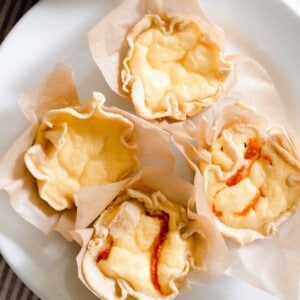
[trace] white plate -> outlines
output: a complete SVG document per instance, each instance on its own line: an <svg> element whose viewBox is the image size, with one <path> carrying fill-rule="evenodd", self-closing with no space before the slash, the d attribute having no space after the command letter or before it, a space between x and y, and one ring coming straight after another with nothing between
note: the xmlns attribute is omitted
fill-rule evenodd
<svg viewBox="0 0 300 300"><path fill-rule="evenodd" d="M108 104L126 105L107 86L92 59L87 46L86 32L104 15L119 4L119 0L110 1L100 0L44 0L35 6L17 25L0 47L0 155L2 155L15 138L26 128L26 122L17 105L17 100L20 93L52 69L57 62L67 63L74 67L81 99L87 99L94 90L102 90L109 100ZM300 114L300 83L299 61L300 45L300 15L283 1L255 0L202 0L202 4L209 16L225 30L227 38L227 53L238 52L257 59L268 71L277 85L290 118L291 125L299 132L300 124L297 119ZM93 299L91 293L81 284L76 275L75 257L79 249L75 244L65 242L56 232L46 237L36 229L21 219L11 208L6 193L0 192L0 249L3 256L24 282L42 299L79 299ZM233 300L242 299L275 299L274 297L241 281L224 276L216 282L206 287L195 287L186 295L179 297L179 299L227 299ZM296 6L298 0L292 0Z"/></svg>

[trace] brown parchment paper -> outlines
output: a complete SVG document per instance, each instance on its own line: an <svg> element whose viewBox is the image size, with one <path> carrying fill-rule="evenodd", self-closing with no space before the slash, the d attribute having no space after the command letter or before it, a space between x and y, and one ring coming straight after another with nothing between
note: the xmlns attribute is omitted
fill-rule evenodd
<svg viewBox="0 0 300 300"><path fill-rule="evenodd" d="M280 218L273 225L278 227L278 231L275 235L266 237L258 233L251 230L238 230L229 228L219 221L216 217L212 216L215 220L217 228L226 236L230 237L231 239L225 239L230 250L233 262L226 272L232 276L240 278L277 296L281 299L299 299L300 265L300 249L299 236L300 226L299 215L300 217L299 198L293 210ZM203 177L198 170L199 161L209 161L209 153L203 150L203 146L211 144L222 129L235 122L246 122L257 126L265 130L276 127L284 132L288 136L293 145L293 150L299 158L300 151L299 144L299 139L294 135L293 131L280 125L277 120L286 118L284 116L270 115L261 115L252 108L246 107L244 103L243 95L236 95L227 101L221 103L206 111L198 120L198 127L195 122L184 128L184 135L174 135L174 141L187 160L190 167L195 170L195 177L199 177L200 189L203 194L201 205L207 205L207 199L205 202L205 190ZM234 104L237 99L241 100L239 104ZM275 123L270 123L271 119ZM235 241L231 241L234 237Z"/></svg>
<svg viewBox="0 0 300 300"><path fill-rule="evenodd" d="M91 187L82 188L79 194L78 214L82 217L78 221L76 231L72 232L74 238L82 247L77 259L79 277L87 287L93 291L90 283L86 281L83 269L83 259L87 245L93 233L92 228L82 230L81 227L85 227L96 219L110 202L123 190L128 188L137 190L150 192L159 191L170 200L187 208L189 219L198 219L201 225L201 232L207 241L207 254L203 263L202 272L193 271L187 275L188 280L185 289L190 283L197 284L206 284L215 279L224 272L229 263L229 258L226 246L222 237L216 228L213 220L209 213L209 209L205 206L200 198L203 196L201 189L199 189L198 177L195 177L195 185L174 176L169 172L164 171L152 168L145 168L132 179L126 179L121 182L105 186ZM105 281L104 279L102 288L106 290L113 298L115 288L111 280ZM194 212L195 206L204 206L197 214ZM149 299L146 297L140 299Z"/></svg>
<svg viewBox="0 0 300 300"><path fill-rule="evenodd" d="M19 100L19 105L24 115L30 124L29 128L18 138L8 150L0 162L0 188L8 192L11 204L15 211L23 217L27 221L37 227L46 234L55 228L60 219L64 219L64 212L58 212L53 209L45 202L40 199L35 180L28 171L24 162L24 155L27 150L33 143L35 139L36 131L43 116L49 109L54 108L65 107L71 105L75 105L79 103L77 91L74 82L73 74L71 69L64 65L57 65L53 72L48 75L22 94ZM69 224L66 222L64 227L66 231ZM68 215L71 214L75 212L69 212Z"/></svg>
<svg viewBox="0 0 300 300"><path fill-rule="evenodd" d="M19 101L20 107L30 124L29 128L18 138L8 150L0 162L0 188L8 192L12 206L24 219L38 228L46 234L54 230L60 232L65 238L70 239L69 231L73 229L76 221L76 209L66 210L59 212L56 211L40 198L35 180L28 171L24 163L24 154L34 142L37 129L44 115L48 110L78 105L79 101L72 70L68 67L64 65L57 65L54 71L22 94ZM134 136L138 149L138 157L139 167L150 166L154 167L159 166L163 169L173 171L174 157L169 148L169 138L167 133L156 127L116 108L107 108L103 105L103 110L105 110L122 115L134 123Z"/></svg>
<svg viewBox="0 0 300 300"><path fill-rule="evenodd" d="M111 89L120 95L125 97L129 97L122 89L121 76L122 62L129 47L127 40L127 36L131 28L141 19L146 15L158 15L169 18L179 16L194 20L200 26L202 31L208 34L220 49L221 57L223 52L224 38L223 31L207 19L197 0L190 0L186 1L178 0L126 0L102 19L95 26L89 33L89 46L93 57L100 70ZM142 102L144 101L143 88L141 90L139 82L132 88L132 93L136 97L131 97L133 101L137 111L146 111L148 110ZM148 119L151 119L168 116L172 117L175 111L170 102L168 105L168 112L156 112L157 116L151 113L139 114ZM229 72L230 68L230 64L228 59L228 63L224 64L224 74ZM219 99L221 94L223 94L223 88L215 98ZM212 100L208 98L203 103L207 103Z"/></svg>

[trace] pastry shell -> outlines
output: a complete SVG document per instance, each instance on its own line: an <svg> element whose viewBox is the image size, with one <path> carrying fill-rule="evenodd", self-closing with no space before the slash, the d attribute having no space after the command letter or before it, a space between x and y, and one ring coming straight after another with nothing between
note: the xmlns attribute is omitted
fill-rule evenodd
<svg viewBox="0 0 300 300"><path fill-rule="evenodd" d="M147 168L141 171L136 177L130 180L124 180L122 185L118 185L112 184L109 193L103 194L101 187L83 188L79 196L79 202L83 205L79 209L83 212L82 226L96 219L104 211L103 215L96 223L95 228L99 228L100 220L104 220L106 214L105 207L113 207L113 200L117 198L117 205L122 204L124 199L132 198L136 198L148 208L153 209L159 205L160 201L167 201L164 203L175 203L170 205L180 205L182 209L186 210L187 216L189 220L186 224L190 224L182 234L189 236L195 235L198 236L198 245L195 258L190 260L189 267L179 276L186 278L177 283L171 281L170 285L172 292L167 295L159 295L153 296L143 293L135 291L127 282L121 279L116 280L105 276L96 265L95 258L95 254L91 245L95 245L93 238L108 231L102 230L96 233L95 229L91 228L80 230L81 225L78 223L78 230L72 233L75 238L82 246L81 250L77 258L79 277L83 282L94 294L103 299L126 299L131 296L140 299L172 299L187 288L192 283L196 284L207 283L223 273L228 263L228 254L223 240L213 224L212 219L206 215L207 210L203 209L201 213L197 215L193 212L195 204L200 196L193 185L176 177L169 173L157 169ZM130 227L134 226L135 218L131 223L127 217L124 224L119 218L117 224L118 231L114 230L114 234L121 235ZM95 195L103 195L102 198ZM98 211L98 215L95 215L95 211ZM99 204L92 200L95 199Z"/></svg>
<svg viewBox="0 0 300 300"><path fill-rule="evenodd" d="M81 186L105 184L123 179L138 169L137 152L137 146L133 137L134 124L119 114L110 113L103 110L105 99L101 93L94 93L93 97L83 105L47 111L39 127L34 145L27 150L24 156L26 166L32 175L36 178L40 196L52 207L57 211L76 206L77 195Z"/></svg>
<svg viewBox="0 0 300 300"><path fill-rule="evenodd" d="M154 1L138 0L140 1L127 0L102 19L89 33L89 45L95 61L107 82L112 89L119 94L128 98L132 101L137 114L142 117L150 120L163 118L179 120L184 120L188 117L196 114L204 107L211 105L219 100L226 89L224 85L230 71L231 65L230 61L223 57L223 46L224 40L222 31L216 26L209 21L199 6L198 2L194 0L186 2L178 1L165 1L167 0ZM162 98L158 97L159 105L151 108L148 101L145 97L145 87L141 80L140 76L132 74L128 63L131 59L134 52L134 42L137 36L149 28L154 25L167 35L171 35L175 28L184 28L188 24L192 24L198 28L199 32L199 40L213 49L213 64L217 65L208 77L200 79L207 84L207 78L213 74L218 83L214 91L195 96L186 96L188 101L181 101L175 92L166 92ZM108 30L113 38L106 38L106 34ZM198 85L193 84L190 88L194 88ZM180 93L185 93L182 88ZM116 22L121 19L123 22ZM177 84L174 84L174 89Z"/></svg>
<svg viewBox="0 0 300 300"><path fill-rule="evenodd" d="M223 131L234 126L241 126L241 123L246 128L254 128L263 136L274 152L296 171L290 176L286 177L292 181L288 185L297 185L299 180L300 165L298 141L291 131L279 126L272 126L266 119L251 108L244 105L224 103L203 115L200 123L202 127L191 130L193 137L190 141L178 135L174 137L175 142L179 147L185 156L191 168L201 170L200 178L201 177L203 192L207 195L210 193L208 181L208 177L210 170L215 169L218 177L222 182L228 180L234 176L244 160L239 154L236 147L226 146L230 154L232 166L228 172L223 172L220 167L215 167L212 162L213 158L210 150L213 145L221 135ZM237 228L224 224L219 217L215 216L215 221L218 228L224 236L233 240L242 246L252 242L258 239L263 239L268 236L276 233L280 224L294 214L299 203L300 194L283 210L271 220L267 222L261 229L242 228ZM226 163L223 159L222 164Z"/></svg>
<svg viewBox="0 0 300 300"><path fill-rule="evenodd" d="M138 114L144 118L148 119L171 118L177 120L183 120L196 114L205 107L209 107L219 100L224 83L230 71L230 64L222 56L218 38L215 38L215 34L210 32L201 32L201 23L197 22L197 18L172 17L168 19L163 19L158 15L145 15L130 31L127 37L129 49L123 61L123 66L121 74L122 89L132 101ZM148 53L143 56L145 46L141 43L151 43L148 47ZM151 32L152 36L158 32L157 37L145 37L146 32ZM192 31L194 40L188 30ZM184 34L189 34L186 38L186 43ZM142 36L147 40L142 42Z"/></svg>

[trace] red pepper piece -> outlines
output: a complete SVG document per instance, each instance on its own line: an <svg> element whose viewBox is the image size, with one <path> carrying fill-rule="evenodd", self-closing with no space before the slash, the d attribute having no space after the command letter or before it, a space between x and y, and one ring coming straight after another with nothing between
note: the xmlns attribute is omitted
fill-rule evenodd
<svg viewBox="0 0 300 300"><path fill-rule="evenodd" d="M233 186L237 184L241 181L248 176L248 169L244 166L242 167L236 171L236 173L229 178L226 182L226 185L230 187L231 186Z"/></svg>
<svg viewBox="0 0 300 300"><path fill-rule="evenodd" d="M261 152L261 147L256 140L249 140L246 146L246 150L244 156L245 159L249 159L254 160L258 158Z"/></svg>
<svg viewBox="0 0 300 300"><path fill-rule="evenodd" d="M212 207L213 214L217 217L222 217L223 216L223 212L222 211L218 211L215 207L214 203Z"/></svg>
<svg viewBox="0 0 300 300"><path fill-rule="evenodd" d="M100 262L102 260L106 260L108 257L110 253L113 243L113 241L109 242L111 243L106 244L103 248L99 253L96 259L96 263Z"/></svg>
<svg viewBox="0 0 300 300"><path fill-rule="evenodd" d="M158 279L158 266L160 255L161 248L166 238L169 228L169 215L162 211L158 211L160 212L155 212L151 213L146 211L146 215L152 217L157 218L160 220L161 224L159 233L155 239L153 245L153 249L151 261L151 280L154 287L160 294L163 294L163 292Z"/></svg>
<svg viewBox="0 0 300 300"><path fill-rule="evenodd" d="M261 196L261 194L262 193L258 192L249 204L240 212L236 212L235 215L238 216L245 216L249 213L251 209L255 207L255 206L258 202Z"/></svg>
<svg viewBox="0 0 300 300"><path fill-rule="evenodd" d="M265 161L267 163L272 166L273 165L272 160L268 155L264 155L263 158Z"/></svg>

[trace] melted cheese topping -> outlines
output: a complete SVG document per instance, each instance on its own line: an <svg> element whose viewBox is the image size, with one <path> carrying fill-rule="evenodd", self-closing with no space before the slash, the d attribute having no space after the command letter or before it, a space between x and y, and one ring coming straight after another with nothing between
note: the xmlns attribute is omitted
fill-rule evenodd
<svg viewBox="0 0 300 300"><path fill-rule="evenodd" d="M135 210L139 211L138 216L132 216L132 220L138 220L127 233L122 235L121 237L113 238L113 245L107 259L98 261L98 266L101 271L106 276L113 279L124 279L135 291L152 296L159 296L160 294L155 288L151 280L151 261L154 241L160 232L161 226L161 221L157 218L146 215L146 211L144 206L136 200L131 200L123 202L122 206L136 206ZM177 276L182 274L186 266L188 253L191 253L193 246L193 236L183 240L178 229L178 224L185 222L187 217L182 215L183 211L180 206L170 203L166 206L160 203L157 210L166 212L169 216L169 230L160 250L158 269L158 280L164 295L172 293L169 283ZM120 212L120 206L116 206L103 213L101 220L96 222L96 230L102 226L109 227L117 219ZM123 222L131 218L122 209ZM96 241L98 236L93 237Z"/></svg>
<svg viewBox="0 0 300 300"><path fill-rule="evenodd" d="M133 141L131 136L127 136L127 143L123 140L126 133L131 128L131 124L115 117L110 118L95 112L90 118L81 119L63 110L56 110L55 113L49 113L38 130L35 145L29 149L25 157L25 161L29 170L37 179L37 183L41 198L45 200L55 209L60 210L74 206L80 186L90 186L114 182L118 180L137 168L136 151L136 147L132 146Z"/></svg>
<svg viewBox="0 0 300 300"><path fill-rule="evenodd" d="M212 208L214 212L226 225L237 228L247 228L259 231L263 231L263 226L268 223L276 220L279 216L293 207L300 195L300 184L292 186L287 183L288 179L291 174L300 176L300 169L289 163L287 159L274 148L269 141L269 137L263 137L257 130L246 125L236 125L223 130L221 137L212 145L212 165L207 167L205 171L207 175L207 195ZM245 154L250 141L254 142L260 149L259 156L251 159L245 159ZM237 180L235 184L228 184L228 180L237 174L238 170L243 170L241 180Z"/></svg>
<svg viewBox="0 0 300 300"><path fill-rule="evenodd" d="M137 76L141 79L143 86L145 95L145 104L153 112L160 112L166 110L165 98L170 95L176 96L180 111L185 114L184 110L188 110L186 104L193 102L197 103L194 112L188 112L192 115L198 112L202 106L210 105L207 100L202 101L203 99L216 96L220 89L221 72L220 71L221 66L219 49L214 43L210 42L209 37L201 32L199 28L195 23L189 22L174 27L173 31L169 32L164 28L157 28L157 25L153 24L149 28L138 35L134 42L132 57L127 62L132 75Z"/></svg>

